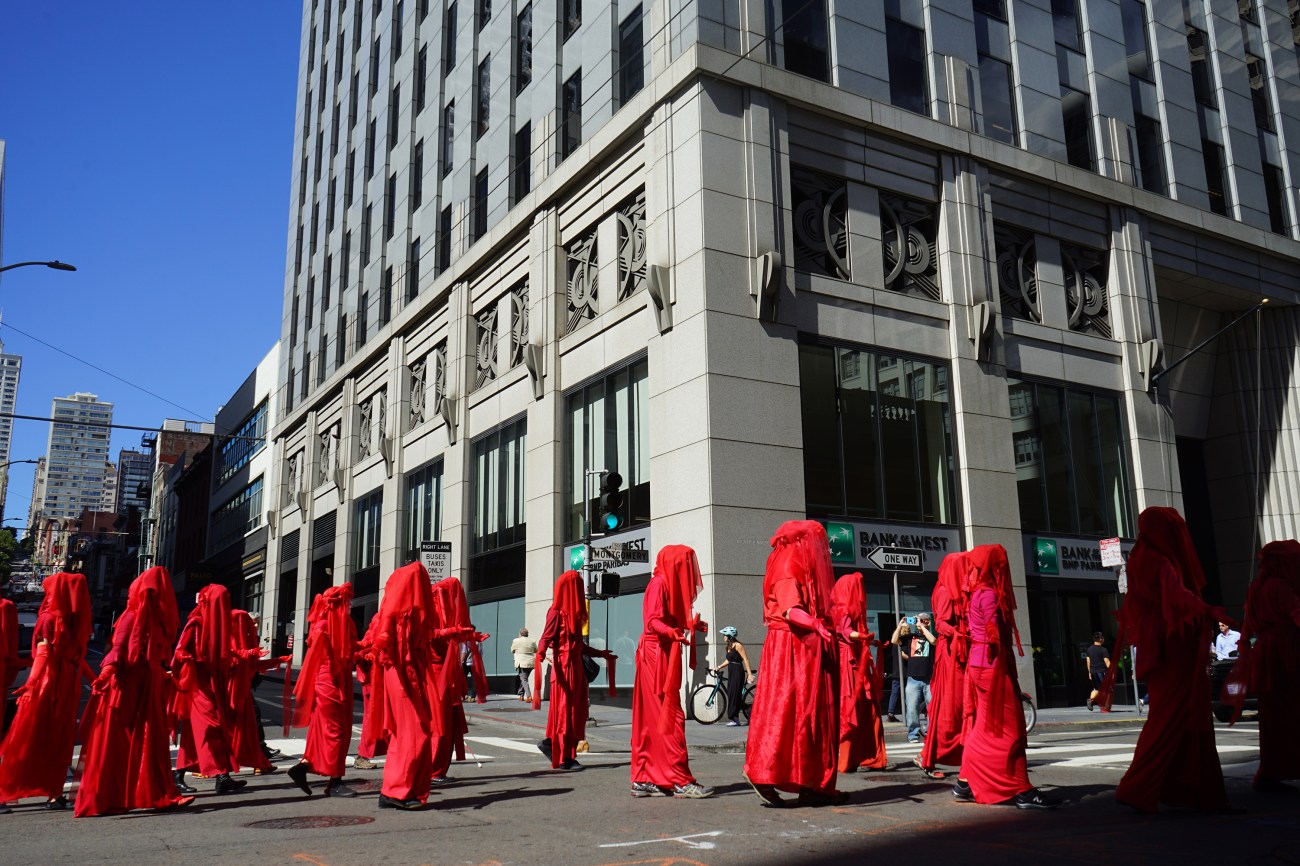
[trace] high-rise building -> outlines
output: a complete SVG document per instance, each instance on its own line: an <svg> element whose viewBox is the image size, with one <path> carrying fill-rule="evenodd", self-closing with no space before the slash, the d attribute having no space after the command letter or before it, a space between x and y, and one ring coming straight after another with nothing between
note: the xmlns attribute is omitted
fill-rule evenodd
<svg viewBox="0 0 1300 866"><path fill-rule="evenodd" d="M108 461L104 467L105 477L103 491L98 511L105 513L114 513L117 501L117 490L119 475L117 466Z"/></svg>
<svg viewBox="0 0 1300 866"><path fill-rule="evenodd" d="M41 507L42 517L46 520L75 519L85 510L98 511L103 503L113 410L113 404L102 402L93 394L80 392L65 398L56 398L52 401L51 414L52 419L46 455L45 489Z"/></svg>
<svg viewBox="0 0 1300 866"><path fill-rule="evenodd" d="M126 513L133 508L142 511L148 507L150 487L152 483L153 469L153 454L129 449L120 449L117 464L116 498L113 510L118 513Z"/></svg>
<svg viewBox="0 0 1300 866"><path fill-rule="evenodd" d="M0 339L0 465L0 495L0 515L3 515L6 502L9 477L9 467L13 421L22 362L21 356L5 353L2 339Z"/></svg>
<svg viewBox="0 0 1300 866"><path fill-rule="evenodd" d="M865 572L872 628L887 635L900 614L925 609L944 553L989 542L1008 548L1028 645L1020 680L1050 706L1086 695L1078 653L1117 605L1118 575L1100 562L1101 539L1134 540L1138 511L1153 504L1181 507L1195 530L1215 601L1241 605L1256 543L1300 534L1291 481L1300 473L1300 437L1290 419L1300 404L1300 223L1295 196L1300 163L1297 39L1278 3L1117 0L1022 2L995 0L831 4L822 0L712 0L699 4L380 2L304 5L274 453L280 464L264 606L301 627L314 590L350 580L362 615L375 607L384 577L434 539L452 542L452 571L466 581L476 623L497 635L540 624L556 573L583 560L584 523L604 469L621 474L626 496L595 566L615 562L623 595L593 605L592 641L631 659L648 565L662 544L689 543L700 555L703 617L761 639L760 577L774 528L792 517L825 522L839 572ZM1176 368L1172 365L1262 299L1274 301ZM486 647L497 673L508 674L508 654ZM907 548L888 562L878 548Z"/></svg>

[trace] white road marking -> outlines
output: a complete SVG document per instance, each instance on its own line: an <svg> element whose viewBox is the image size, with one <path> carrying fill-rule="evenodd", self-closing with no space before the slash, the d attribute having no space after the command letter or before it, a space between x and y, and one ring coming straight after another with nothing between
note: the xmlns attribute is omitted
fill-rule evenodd
<svg viewBox="0 0 1300 866"><path fill-rule="evenodd" d="M522 741L498 737L465 736L466 743L476 743L489 746L493 746L519 752L541 754L536 745L535 741ZM605 753L593 751L589 751L580 755L580 757L613 757L613 753Z"/></svg>
<svg viewBox="0 0 1300 866"><path fill-rule="evenodd" d="M619 843L607 843L597 846L603 848L630 847L639 845L652 844L664 842L680 842L689 848L701 850L711 850L717 847L715 842L701 840L701 837L718 837L724 834L724 831L717 830L675 837L670 837Z"/></svg>

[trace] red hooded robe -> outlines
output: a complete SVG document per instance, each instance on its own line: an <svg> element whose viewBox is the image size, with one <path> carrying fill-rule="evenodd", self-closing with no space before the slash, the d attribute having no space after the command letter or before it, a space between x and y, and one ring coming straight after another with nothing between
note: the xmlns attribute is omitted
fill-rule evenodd
<svg viewBox="0 0 1300 866"><path fill-rule="evenodd" d="M432 646L438 624L427 570L417 561L396 570L386 581L373 633L375 679L371 699L378 732L388 743L381 794L402 801L427 802L432 768L432 737L445 731L448 722L442 704L434 698Z"/></svg>
<svg viewBox="0 0 1300 866"><path fill-rule="evenodd" d="M363 700L363 716L362 729L357 750L357 757L371 759L385 755L387 751L387 740L380 730L377 722L383 718L382 707L376 712L373 702L373 695L376 678L382 676L382 671L376 668L374 662L374 634L379 617L373 617L360 643L356 666L356 679L361 684Z"/></svg>
<svg viewBox="0 0 1300 866"><path fill-rule="evenodd" d="M231 609L228 589L218 584L209 584L199 592L198 601L181 633L171 665L178 688L171 709L181 728L175 769L182 771L196 771L210 777L239 771L232 743L236 717L230 700L230 685L236 660L231 637Z"/></svg>
<svg viewBox="0 0 1300 866"><path fill-rule="evenodd" d="M1026 754L1027 738L1013 647L1020 647L1014 614L1016 608L1006 551L1000 544L978 546L967 554L970 571L964 595L971 646L966 670L960 778L968 782L976 802L984 804L1001 803L1033 788L1028 779Z"/></svg>
<svg viewBox="0 0 1300 866"><path fill-rule="evenodd" d="M351 615L353 588L350 583L332 587L317 595L308 614L308 646L295 691L294 725L308 727L304 760L314 773L340 779L346 771L346 758L351 744L353 711L353 663L357 645L355 624Z"/></svg>
<svg viewBox="0 0 1300 866"><path fill-rule="evenodd" d="M588 715L588 684L582 661L583 655L595 655L584 642L583 633L589 615L579 572L569 570L560 575L555 584L552 605L548 611L543 631L538 642L539 663L548 648L552 651L551 686L546 734L551 743L553 769L575 759L577 744L584 739ZM542 663L536 667L533 707L540 709Z"/></svg>
<svg viewBox="0 0 1300 866"><path fill-rule="evenodd" d="M946 556L940 566L939 578L931 599L937 635L931 683L931 700L927 711L928 727L919 761L924 768L932 769L939 764L955 767L962 765L962 749L961 738L963 718L965 672L970 645L963 587L971 568L966 552L954 552Z"/></svg>
<svg viewBox="0 0 1300 866"><path fill-rule="evenodd" d="M844 624L837 645L840 687L838 772L853 772L860 768L881 769L887 766L883 724L879 710L879 700L883 676L872 658L872 647L878 643L866 627L866 602L861 572L844 575L837 580L832 591L832 621ZM852 640L847 635L854 631L859 632L860 639Z"/></svg>
<svg viewBox="0 0 1300 866"><path fill-rule="evenodd" d="M39 611L33 639L33 668L20 692L16 716L0 751L0 803L27 797L41 796L52 799L62 796L74 746L82 677L94 679L84 657L92 628L92 613L85 575L60 572L44 580L44 599Z"/></svg>
<svg viewBox="0 0 1300 866"><path fill-rule="evenodd" d="M825 528L815 521L788 521L774 534L763 585L764 620L769 630L762 651L763 686L755 691L743 773L754 785L771 785L782 791L794 793L805 791L828 795L835 793L839 723L837 682L839 673L830 608L834 580Z"/></svg>
<svg viewBox="0 0 1300 866"><path fill-rule="evenodd" d="M229 696L234 724L231 734L231 744L237 763L242 767L254 768L266 772L274 769L261 747L261 732L259 728L259 717L252 692L252 681L256 674L274 669L284 662L280 659L263 658L256 626L250 614L243 610L233 610L231 628L232 651L234 667L229 678Z"/></svg>
<svg viewBox="0 0 1300 866"><path fill-rule="evenodd" d="M174 646L179 624L176 599L167 570L156 566L144 572L130 586L127 609L115 621L111 647L102 660L101 671L83 715L80 733L82 744L79 765L80 784L75 802L76 817L120 814L132 809L160 809L172 806L184 799L177 791L171 769L170 728L166 711L171 684L164 667Z"/></svg>
<svg viewBox="0 0 1300 866"><path fill-rule="evenodd" d="M435 694L445 708L448 724L443 734L435 736L433 744L433 778L443 778L448 774L453 754L462 761L465 754L465 739L468 729L463 703L468 693L468 683L460 655L461 635L469 635L471 668L475 681L477 703L487 703L488 685L480 650L481 641L489 636L473 632L466 593L458 578L448 577L433 585L434 604L442 627L434 645L435 673Z"/></svg>
<svg viewBox="0 0 1300 866"><path fill-rule="evenodd" d="M0 699L6 698L18 671L30 663L19 656L19 628L17 618L17 608L11 600L0 598Z"/></svg>
<svg viewBox="0 0 1300 866"><path fill-rule="evenodd" d="M1215 743L1206 658L1218 612L1200 597L1206 582L1187 527L1176 509L1150 506L1139 515L1137 541L1127 561L1128 591L1119 615L1121 648L1127 641L1137 645L1137 679L1147 682L1151 708L1138 740L1132 764L1117 787L1116 799L1141 811L1156 812L1160 803L1215 812L1229 807ZM1101 701L1107 705L1117 666L1112 666L1103 685Z"/></svg>
<svg viewBox="0 0 1300 866"><path fill-rule="evenodd" d="M689 767L685 730L685 715L681 700L683 642L692 645L690 668L695 668L692 637L699 620L692 615L692 606L702 587L702 580L695 552L688 546L670 545L660 549L654 571L643 596L643 630L636 653L636 672L633 692L631 748L631 781L665 787L683 786L696 781Z"/></svg>

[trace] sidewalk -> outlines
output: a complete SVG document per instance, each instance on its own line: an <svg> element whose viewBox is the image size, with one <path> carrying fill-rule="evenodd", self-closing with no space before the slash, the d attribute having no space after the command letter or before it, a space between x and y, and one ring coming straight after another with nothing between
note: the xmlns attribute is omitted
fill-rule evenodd
<svg viewBox="0 0 1300 866"><path fill-rule="evenodd" d="M1090 712L1084 707L1040 709L1034 733L1058 732L1139 726L1145 721L1145 713L1138 715L1133 706L1117 706L1110 713ZM590 708L587 740L621 748L631 747L631 695L626 693L617 698L607 698L602 691ZM542 737L546 722L547 706L544 702L540 711L533 711L531 703L520 702L515 696L493 694L486 704L467 703L464 708L470 722L485 722L514 726ZM729 727L723 722L706 725L687 719L686 738L689 747L703 752L740 753L744 751L747 727ZM894 723L886 721L884 725L886 743L906 743L906 726L902 722Z"/></svg>

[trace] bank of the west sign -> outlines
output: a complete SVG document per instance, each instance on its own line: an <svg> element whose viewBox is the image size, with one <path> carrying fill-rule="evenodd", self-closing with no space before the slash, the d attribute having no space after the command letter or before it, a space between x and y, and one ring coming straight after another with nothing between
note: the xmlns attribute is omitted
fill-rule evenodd
<svg viewBox="0 0 1300 866"><path fill-rule="evenodd" d="M924 572L936 572L947 553L962 550L961 533L956 528L879 523L826 522L833 563L840 565L852 565L875 570L878 566L869 559L875 548L913 548L923 551Z"/></svg>

